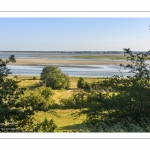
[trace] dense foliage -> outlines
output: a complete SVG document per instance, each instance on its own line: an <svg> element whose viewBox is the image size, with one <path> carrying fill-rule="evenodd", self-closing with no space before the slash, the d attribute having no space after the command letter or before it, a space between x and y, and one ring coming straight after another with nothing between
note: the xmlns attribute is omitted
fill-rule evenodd
<svg viewBox="0 0 150 150"><path fill-rule="evenodd" d="M87 96L86 92L79 92L74 94L71 96L71 97L63 99L60 100L60 106L64 108L87 108L88 106Z"/></svg>
<svg viewBox="0 0 150 150"><path fill-rule="evenodd" d="M83 77L80 77L77 84L77 87L83 89L90 89L90 85L87 83Z"/></svg>
<svg viewBox="0 0 150 150"><path fill-rule="evenodd" d="M44 121L40 123L38 123L35 129L34 130L34 131L41 132L53 132L57 126L56 125L52 119L50 120L49 120L45 117Z"/></svg>
<svg viewBox="0 0 150 150"><path fill-rule="evenodd" d="M48 109L55 104L53 98L52 100L52 95L54 94L51 88L49 87L39 87L41 88L36 88L34 91L28 90L25 91L24 95L20 96L17 102L16 103L17 106L21 106L25 108L31 109L35 111L38 110L46 110Z"/></svg>
<svg viewBox="0 0 150 150"><path fill-rule="evenodd" d="M51 87L53 89L68 89L70 85L70 81L68 76L61 71L57 66L45 66L42 71L41 74L40 78L47 87Z"/></svg>
<svg viewBox="0 0 150 150"><path fill-rule="evenodd" d="M15 103L18 98L21 94L23 94L24 89L22 89L18 87L18 81L14 81L14 80L8 78L8 75L11 74L10 69L7 68L7 64L11 62L16 62L16 61L13 54L9 58L9 59L4 60L0 59L0 123L5 125L6 124L11 122L11 123L13 122L17 123L21 121L25 118L28 120L30 118L29 115L33 114L32 111L28 110L29 109L23 110L19 107L16 107Z"/></svg>
<svg viewBox="0 0 150 150"><path fill-rule="evenodd" d="M53 93L51 88L43 88L41 87L37 92L33 92L33 93L26 97L24 94L25 93L25 89L23 88L19 88L17 78L16 76L16 80L13 79L8 77L9 74L11 74L10 69L7 68L7 64L11 62L12 63L16 62L14 55L10 55L9 59L4 60L0 59L0 131L3 132L35 132L39 131L46 132L48 131L53 132L56 127L53 120L49 120L45 119L41 124L37 123L36 122L35 118L33 117L35 110L35 108L40 107L48 108L53 102L50 98ZM36 128L39 127L40 125L40 128ZM46 128L44 127L47 126ZM43 130L40 129L42 128Z"/></svg>
<svg viewBox="0 0 150 150"><path fill-rule="evenodd" d="M120 65L126 69L126 68L130 69L131 76L125 77L124 78L123 74L120 76L114 76L110 78L107 78L97 83L97 87L96 85L91 92L87 93L87 100L89 104L90 108L86 111L83 112L87 114L87 120L91 122L96 121L100 121L105 122L108 126L108 121L111 126L112 126L118 122L122 125L123 122L127 125L126 121L129 120L133 123L138 123L139 125L143 124L143 121L147 121L147 123L149 122L147 118L150 118L150 99L149 101L150 95L150 73L149 66L150 65L145 62L149 59L149 52L145 53L137 53L135 54L128 49L124 49L124 53L127 59L127 61L131 61L126 65Z"/></svg>

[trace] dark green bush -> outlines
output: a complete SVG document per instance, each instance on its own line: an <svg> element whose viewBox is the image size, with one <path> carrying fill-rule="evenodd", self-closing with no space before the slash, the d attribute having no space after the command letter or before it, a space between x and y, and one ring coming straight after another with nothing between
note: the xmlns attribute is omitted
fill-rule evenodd
<svg viewBox="0 0 150 150"><path fill-rule="evenodd" d="M30 108L30 107L34 110L46 110L50 108L51 106L55 105L55 101L52 99L52 95L54 94L51 88L49 87L39 87L41 88L37 88L33 91L29 91L31 90L25 92L25 95L21 96L20 99L16 104L17 105L24 106L24 108Z"/></svg>
<svg viewBox="0 0 150 150"><path fill-rule="evenodd" d="M87 93L85 92L80 92L73 95L74 96L64 99L60 100L60 105L61 107L70 108L87 108L88 107L87 98Z"/></svg>
<svg viewBox="0 0 150 150"><path fill-rule="evenodd" d="M33 76L33 80L37 80L37 77L35 76Z"/></svg>
<svg viewBox="0 0 150 150"><path fill-rule="evenodd" d="M90 89L90 85L87 83L83 77L80 77L77 84L77 87L83 89Z"/></svg>
<svg viewBox="0 0 150 150"><path fill-rule="evenodd" d="M52 120L49 120L45 117L44 121L40 123L37 124L35 129L34 130L34 131L39 132L54 132L54 131L57 127L55 123L54 124L54 120L50 119Z"/></svg>
<svg viewBox="0 0 150 150"><path fill-rule="evenodd" d="M70 85L70 81L68 76L61 71L57 66L47 66L45 67L44 67L41 73L41 74L40 78L43 83L43 85L45 85L47 87L51 87L53 89L68 89Z"/></svg>
<svg viewBox="0 0 150 150"><path fill-rule="evenodd" d="M140 123L143 118L150 118L150 73L149 66L150 65L145 62L149 59L149 52L145 53L140 53L134 54L129 50L131 49L124 49L125 56L126 56L128 61L130 61L130 63L126 65L120 65L126 69L126 68L130 69L131 76L125 77L121 75L122 76L114 76L110 78L107 78L97 83L94 87L88 94L87 100L90 105L89 104L90 107L86 113L87 113L87 120L91 121L96 119L97 120L104 120L102 121L108 120L112 122L119 122L123 119L129 118L134 121Z"/></svg>

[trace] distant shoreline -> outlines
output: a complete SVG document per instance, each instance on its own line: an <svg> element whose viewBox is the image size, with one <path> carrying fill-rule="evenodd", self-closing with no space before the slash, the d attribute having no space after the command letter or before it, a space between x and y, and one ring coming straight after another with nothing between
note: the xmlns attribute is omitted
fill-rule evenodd
<svg viewBox="0 0 150 150"><path fill-rule="evenodd" d="M43 53L41 54L48 53L57 53L55 54L60 53L61 54L66 53L77 54L75 53L89 54L122 54L125 52L121 51L82 51L78 50L80 51L0 51L0 53L30 53L28 54L33 53Z"/></svg>

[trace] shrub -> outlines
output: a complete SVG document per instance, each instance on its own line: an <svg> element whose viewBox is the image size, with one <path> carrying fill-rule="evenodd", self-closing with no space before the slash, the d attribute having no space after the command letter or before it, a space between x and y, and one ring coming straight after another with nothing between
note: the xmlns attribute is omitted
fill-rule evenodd
<svg viewBox="0 0 150 150"><path fill-rule="evenodd" d="M85 81L83 77L80 77L77 84L77 87L83 89L90 89L90 87L88 83L86 82Z"/></svg>
<svg viewBox="0 0 150 150"><path fill-rule="evenodd" d="M54 120L50 119L52 120L49 120L45 117L44 121L40 123L37 124L35 129L33 129L37 132L54 132L54 131L57 127L55 123L54 124Z"/></svg>
<svg viewBox="0 0 150 150"><path fill-rule="evenodd" d="M49 87L39 87L41 88L37 88L33 91L26 91L24 96L21 96L20 99L16 105L24 106L26 108L30 108L30 107L34 110L44 110L48 109L55 104L55 102L52 98L53 93L54 94L51 88Z"/></svg>
<svg viewBox="0 0 150 150"><path fill-rule="evenodd" d="M33 80L37 80L37 77L35 76L33 76Z"/></svg>
<svg viewBox="0 0 150 150"><path fill-rule="evenodd" d="M61 71L57 66L48 66L44 67L41 73L40 79L43 81L43 85L44 83L47 87L51 87L53 89L68 89L70 85L70 81L68 76Z"/></svg>
<svg viewBox="0 0 150 150"><path fill-rule="evenodd" d="M88 107L87 98L87 93L85 92L80 92L76 94L75 94L71 97L64 99L60 100L60 103L61 107L70 108L84 108Z"/></svg>

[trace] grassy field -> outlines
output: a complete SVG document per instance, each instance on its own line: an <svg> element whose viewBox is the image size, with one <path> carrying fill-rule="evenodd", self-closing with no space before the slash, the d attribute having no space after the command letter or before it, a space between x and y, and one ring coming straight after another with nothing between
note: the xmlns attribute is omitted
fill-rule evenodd
<svg viewBox="0 0 150 150"><path fill-rule="evenodd" d="M78 109L61 108L54 108L56 109L51 109L47 111L36 111L34 117L38 122L42 122L45 118L45 116L48 120L53 119L57 127L55 130L55 132L76 132L80 131L85 128L84 126L84 122L86 119L86 115L77 116L77 114L82 110ZM52 97L52 99L54 99L56 104L59 104L60 100L67 98L68 98L74 94L75 93L79 91L79 90L77 87L77 82L79 78L80 77L69 77L70 79L71 85L70 83L70 88L67 90L61 89L63 90L53 90L54 94ZM41 86L40 76L36 76L36 79L33 79L33 76L17 76L17 78L16 78L13 76L9 76L9 78L13 78L14 80L18 80L19 82L18 84L20 88L25 88L29 90L27 91L33 90ZM86 82L91 83L95 82L101 79L102 80L101 78L97 78L88 77L84 78Z"/></svg>
<svg viewBox="0 0 150 150"><path fill-rule="evenodd" d="M17 79L15 78L13 77L15 76L9 76L9 78L14 78L14 79L19 81L20 81L19 83L19 87L31 88L30 89L37 87L40 83L41 83L40 78L39 76L36 76L36 80L33 80L33 76L18 76ZM77 88L77 82L79 78L80 77L69 77L70 81L70 90L73 90ZM86 77L84 78L86 82L90 83L95 82L103 78ZM64 93L65 94L64 90L62 90ZM57 89L56 92L58 92ZM59 92L61 91L60 89Z"/></svg>
<svg viewBox="0 0 150 150"><path fill-rule="evenodd" d="M55 132L76 132L76 130L81 130L83 127L84 121L86 120L86 116L84 115L78 116L77 118L77 113L78 113L82 110L78 109L52 109L46 112L42 111L35 112L35 116L34 114L35 119L39 122L41 122L43 121L45 117L50 120L51 119L53 119L57 127L55 130ZM61 99L70 97L72 94L78 91L77 86L78 77L70 77L71 84L70 89L66 90L53 90L54 94L52 98L56 101L54 102L58 104ZM18 83L19 87L24 88L22 87L29 89L29 90L33 90L40 86L40 77L36 77L36 81L35 79L34 81L32 76L19 76L16 78L13 77L15 76L11 76L8 78L12 78L15 80L21 81ZM86 81L89 83L91 83L96 81L100 78L85 78L85 82Z"/></svg>
<svg viewBox="0 0 150 150"><path fill-rule="evenodd" d="M45 117L50 120L51 119L53 119L56 125L57 125L57 129L56 127L55 132L72 132L74 129L74 131L79 129L79 125L80 127L85 120L86 118L86 116L84 115L77 117L76 116L77 113L81 111L78 109L56 109L58 110L54 109L56 110L51 110L47 112L41 112L41 111L36 113L34 116L37 120L37 121L41 122L43 121Z"/></svg>
<svg viewBox="0 0 150 150"><path fill-rule="evenodd" d="M56 103L59 103L59 99L60 100L64 98L67 98L73 94L74 92L78 91L77 86L77 82L79 78L80 77L70 77L70 82L71 80L70 87L68 90L61 89L63 90L53 90L54 92L53 100L54 99ZM38 79L34 80L33 81L33 77L29 76L18 76L18 78L16 79L14 78L14 79L19 81L21 82L18 83L19 87L24 88L31 89L29 90L34 90L35 88L40 86L41 80L40 82L40 78L39 76L35 77ZM89 83L95 82L101 78L85 78L85 81ZM10 78L13 78L13 77L14 76L10 76Z"/></svg>

